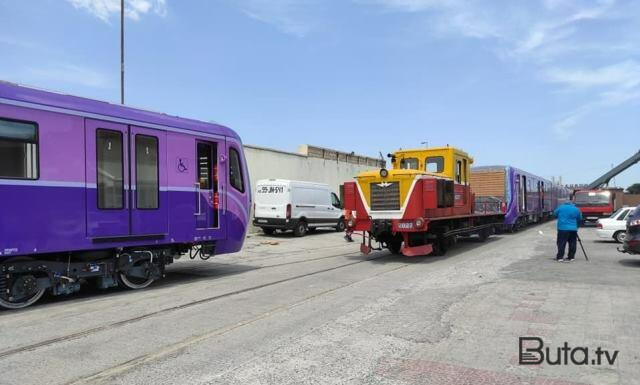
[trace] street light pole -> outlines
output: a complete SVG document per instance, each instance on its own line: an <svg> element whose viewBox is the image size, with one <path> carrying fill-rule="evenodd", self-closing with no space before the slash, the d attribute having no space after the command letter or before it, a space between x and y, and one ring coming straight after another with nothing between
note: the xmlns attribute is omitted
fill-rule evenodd
<svg viewBox="0 0 640 385"><path fill-rule="evenodd" d="M121 0L121 37L120 41L121 55L121 96L121 104L124 104L124 0Z"/></svg>

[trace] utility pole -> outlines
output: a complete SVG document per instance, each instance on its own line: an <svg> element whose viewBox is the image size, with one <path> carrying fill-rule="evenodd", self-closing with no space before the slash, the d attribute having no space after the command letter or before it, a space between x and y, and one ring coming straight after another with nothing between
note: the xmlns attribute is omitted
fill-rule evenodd
<svg viewBox="0 0 640 385"><path fill-rule="evenodd" d="M121 0L121 38L120 40L121 56L121 104L124 104L124 0Z"/></svg>

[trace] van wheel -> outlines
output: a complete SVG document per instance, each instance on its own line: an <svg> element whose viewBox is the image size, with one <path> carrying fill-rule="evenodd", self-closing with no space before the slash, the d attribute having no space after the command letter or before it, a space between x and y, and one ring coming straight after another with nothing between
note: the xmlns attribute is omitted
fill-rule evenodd
<svg viewBox="0 0 640 385"><path fill-rule="evenodd" d="M307 226L305 222L303 221L299 221L297 225L295 226L294 231L294 235L297 237L301 237L305 235L307 231Z"/></svg>
<svg viewBox="0 0 640 385"><path fill-rule="evenodd" d="M614 235L614 239L619 243L623 243L626 237L626 232L622 231L617 231Z"/></svg>
<svg viewBox="0 0 640 385"><path fill-rule="evenodd" d="M341 217L338 222L336 227L336 231L339 232L344 232L346 227L345 223L344 218Z"/></svg>
<svg viewBox="0 0 640 385"><path fill-rule="evenodd" d="M274 234L275 230L274 228L262 228L262 230L266 235L270 235Z"/></svg>

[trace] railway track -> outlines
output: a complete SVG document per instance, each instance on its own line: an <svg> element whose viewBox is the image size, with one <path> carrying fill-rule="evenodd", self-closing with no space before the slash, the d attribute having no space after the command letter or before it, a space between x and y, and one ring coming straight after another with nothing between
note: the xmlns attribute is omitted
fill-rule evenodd
<svg viewBox="0 0 640 385"><path fill-rule="evenodd" d="M220 336L262 320L287 311L293 308L320 297L374 278L397 271L411 265L410 263L405 263L391 269L383 271L367 277L346 283L324 291L307 296L293 303L283 306L275 307L255 316L224 327L212 329L200 334L166 346L152 353L141 355L125 362L97 372L90 375L81 377L66 383L68 385L97 384L110 379L116 376L121 375L147 363L152 362L177 353L193 345L204 341L208 339ZM374 260L379 260L389 256L389 254L375 258L371 258L331 268L316 272L306 274L281 281L284 282L299 278ZM267 285L260 285L264 287Z"/></svg>
<svg viewBox="0 0 640 385"><path fill-rule="evenodd" d="M265 283L204 298L178 305L161 309L138 316L118 321L62 336L45 340L31 344L0 351L0 360L7 357L68 341L79 339L87 336L138 322L169 313L216 301L233 296L242 294L285 283L311 276L328 272L371 261L385 258L390 256L388 253L383 255L347 263L327 268L317 270ZM263 266L251 271L278 267L333 258L359 255L361 253L341 253L298 261Z"/></svg>

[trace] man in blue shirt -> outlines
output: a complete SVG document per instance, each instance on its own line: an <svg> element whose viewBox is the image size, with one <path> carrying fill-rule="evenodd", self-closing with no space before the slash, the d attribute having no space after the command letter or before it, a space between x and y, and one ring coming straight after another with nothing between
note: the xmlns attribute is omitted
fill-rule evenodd
<svg viewBox="0 0 640 385"><path fill-rule="evenodd" d="M582 215L579 209L571 202L565 202L557 207L554 211L554 214L557 218L557 245L558 251L555 259L559 262L565 261L564 258L566 244L569 243L568 260L569 262L574 260L576 251L577 233L578 227L582 220Z"/></svg>

